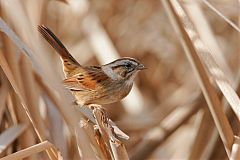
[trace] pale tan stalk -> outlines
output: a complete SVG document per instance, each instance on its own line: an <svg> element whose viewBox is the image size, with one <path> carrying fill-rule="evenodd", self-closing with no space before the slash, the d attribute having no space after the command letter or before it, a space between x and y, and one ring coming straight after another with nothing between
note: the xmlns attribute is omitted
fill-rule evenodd
<svg viewBox="0 0 240 160"><path fill-rule="evenodd" d="M176 31L179 36L187 57L193 69L198 80L200 86L207 102L217 128L224 144L228 156L230 156L232 146L233 142L233 132L225 114L223 111L223 107L217 94L214 88L210 82L206 72L202 63L194 47L193 43L199 39L191 23L183 10L177 1L162 1L171 21ZM207 55L206 51L200 50ZM192 42L193 37L196 40ZM214 68L219 70L219 68ZM190 33L190 38L189 36Z"/></svg>

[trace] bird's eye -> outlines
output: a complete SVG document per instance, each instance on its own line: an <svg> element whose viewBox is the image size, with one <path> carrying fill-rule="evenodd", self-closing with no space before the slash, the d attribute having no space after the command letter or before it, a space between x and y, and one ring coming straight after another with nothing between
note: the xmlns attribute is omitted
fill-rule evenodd
<svg viewBox="0 0 240 160"><path fill-rule="evenodd" d="M125 65L126 69L130 69L131 68L131 64L128 63Z"/></svg>
<svg viewBox="0 0 240 160"><path fill-rule="evenodd" d="M125 66L126 70L129 72L133 71L134 69L133 65L129 63L128 62Z"/></svg>

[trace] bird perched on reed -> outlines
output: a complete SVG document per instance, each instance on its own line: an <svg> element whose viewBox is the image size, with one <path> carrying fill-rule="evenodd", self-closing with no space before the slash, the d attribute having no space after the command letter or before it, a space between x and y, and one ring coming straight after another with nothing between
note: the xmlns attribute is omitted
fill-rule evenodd
<svg viewBox="0 0 240 160"><path fill-rule="evenodd" d="M60 56L63 63L63 68L66 78L64 81L64 85L71 90L76 99L78 104L84 105L93 104L100 104L98 105L113 103L119 101L128 95L133 85L133 82L136 75L140 70L146 69L146 67L138 61L136 59L127 57L118 59L110 63L104 65L98 66L82 66L73 58L69 52L61 42L54 34L50 29L42 25L43 26L38 26L38 29L41 34L57 52Z"/></svg>

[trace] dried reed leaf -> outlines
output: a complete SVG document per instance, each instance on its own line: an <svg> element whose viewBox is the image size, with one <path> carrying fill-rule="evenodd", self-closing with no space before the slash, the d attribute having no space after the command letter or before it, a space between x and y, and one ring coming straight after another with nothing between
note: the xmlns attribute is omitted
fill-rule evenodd
<svg viewBox="0 0 240 160"><path fill-rule="evenodd" d="M203 4L204 3L212 10L224 20L237 31L240 32L240 28L229 19L218 10L206 0L202 0Z"/></svg>
<svg viewBox="0 0 240 160"><path fill-rule="evenodd" d="M25 124L19 124L15 126L13 126L10 128L9 128L0 134L0 154L15 140L27 129L27 125Z"/></svg>
<svg viewBox="0 0 240 160"><path fill-rule="evenodd" d="M178 8L177 10L176 8L176 12L182 20L183 22L183 26L185 30L192 42L198 54L198 55L207 67L207 68L211 74L211 75L215 81L229 103L235 113L238 117L240 120L240 107L239 109L240 104L240 100L238 96L234 90L228 79L223 72L216 62L213 57L210 53L211 52L204 44L199 37L192 24L189 19L186 19L185 13L181 11L183 10ZM185 18L184 22L183 18Z"/></svg>
<svg viewBox="0 0 240 160"><path fill-rule="evenodd" d="M40 68L36 66L38 65L37 64L35 60L34 55L30 49L20 40L17 36L8 26L3 20L0 16L0 30L6 34L14 43L23 53L27 54L27 55L31 60L33 63L33 64L36 68Z"/></svg>
<svg viewBox="0 0 240 160"><path fill-rule="evenodd" d="M200 37L203 43L208 47L211 52L210 53L215 60L218 66L224 73L227 76L230 83L230 84L234 84L234 81L232 72L229 67L224 56L224 55L217 42L216 37L210 27L205 16L204 15L202 10L198 3L199 2L193 1L189 3L187 3L183 6L185 7L191 21L193 22L194 26L199 34Z"/></svg>
<svg viewBox="0 0 240 160"><path fill-rule="evenodd" d="M189 61L198 79L199 84L205 97L211 112L216 125L225 147L227 153L230 156L232 144L233 144L233 132L229 123L226 116L223 111L223 108L215 90L210 81L198 55L193 45L196 42L198 42L198 47L194 46L199 49L204 49L203 45L197 35L191 23L183 10L177 1L162 1L172 23L179 37ZM215 65L215 67L207 65L210 70L214 72L219 71L219 73L222 73L220 69L217 66L214 60L207 53L206 49L204 52L206 56L208 55L208 58L211 58L210 64ZM209 59L203 59L203 63L204 62L209 64ZM227 84L221 80L225 75L219 74L223 76L219 79L221 82ZM218 74L215 74L214 77L215 79ZM231 96L227 95L229 98ZM203 53L203 50L200 51Z"/></svg>
<svg viewBox="0 0 240 160"><path fill-rule="evenodd" d="M126 140L130 139L128 138L130 137L121 130L119 128L110 118L108 121L108 122L111 126L113 129L114 134L116 135L118 139Z"/></svg>

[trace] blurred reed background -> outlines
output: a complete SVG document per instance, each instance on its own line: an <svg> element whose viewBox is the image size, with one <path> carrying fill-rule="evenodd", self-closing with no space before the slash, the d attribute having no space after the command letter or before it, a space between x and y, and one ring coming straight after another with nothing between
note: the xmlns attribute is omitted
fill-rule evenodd
<svg viewBox="0 0 240 160"><path fill-rule="evenodd" d="M130 139L121 141L125 146L128 155L124 156L134 160L145 159L218 159L239 158L238 146L239 124L239 99L236 95L239 91L239 32L228 24L216 11L209 8L209 3L230 21L239 26L240 22L239 17L239 1L235 0L184 1L135 0L35 0L0 0L1 29L0 38L0 76L1 80L0 95L0 157L7 159L23 158L36 160L41 159L88 159L117 158L113 156L108 157L102 148L89 151L101 142L91 142L95 135L89 135L86 126L89 122L83 121L83 114L72 105L74 99L71 94L61 83L64 78L60 59L54 51L41 37L37 30L37 26L43 24L52 29L65 45L73 56L83 65L92 65L108 63L119 57L134 57L147 66L148 70L141 72L136 78L134 88L128 97L121 102L104 106L107 114ZM203 46L199 46L198 40L202 41L205 46L209 48L211 52L206 51ZM5 26L4 22L14 31L12 32ZM189 24L193 24L194 28L189 28ZM16 40L15 34L19 37L20 41ZM186 12L186 17L182 14ZM15 38L15 43L11 40Z"/></svg>

